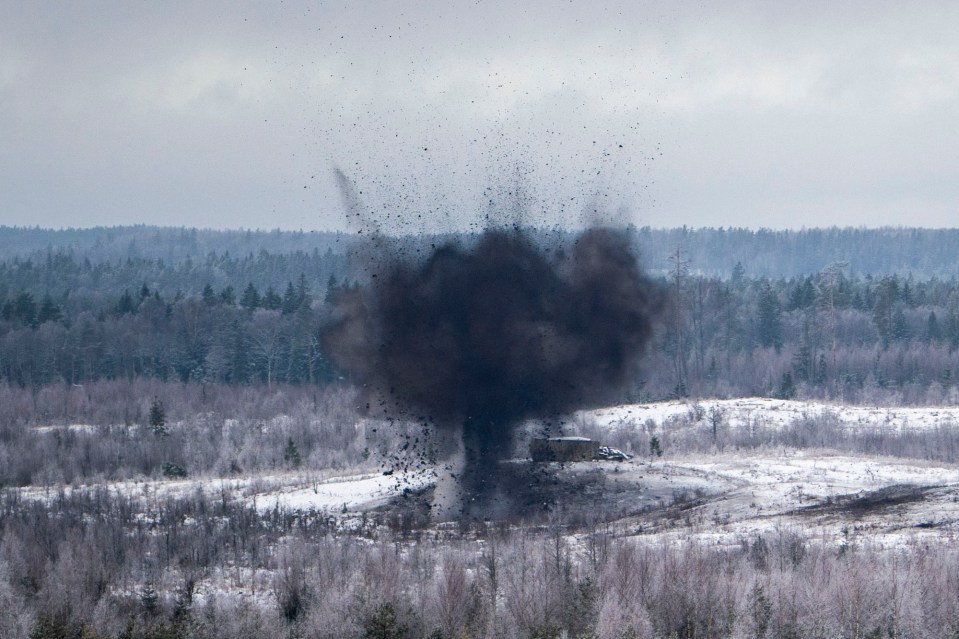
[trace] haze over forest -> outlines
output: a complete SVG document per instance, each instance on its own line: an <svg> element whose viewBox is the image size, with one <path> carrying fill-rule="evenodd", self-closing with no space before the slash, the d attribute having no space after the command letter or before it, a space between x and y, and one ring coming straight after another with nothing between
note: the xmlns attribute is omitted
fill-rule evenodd
<svg viewBox="0 0 959 639"><path fill-rule="evenodd" d="M789 277L814 274L837 263L847 275L894 275L948 279L959 273L959 230L953 228L869 227L831 227L785 230L715 227L683 227L671 228L635 228L637 248L643 267L653 273L669 271L668 258L677 250L683 252L692 272L723 278L729 277L738 262L750 276ZM345 255L358 239L354 232L339 232L237 229L231 230L136 225L107 227L52 229L24 226L0 226L0 258L8 263L15 258L39 263L50 255L62 255L78 260L87 258L94 262L162 259L168 268L189 259L194 266L207 259L245 259L252 254L291 255L314 253ZM534 234L555 239L571 235L560 227L530 227ZM425 234L421 241L431 242L438 238L467 237L470 233Z"/></svg>

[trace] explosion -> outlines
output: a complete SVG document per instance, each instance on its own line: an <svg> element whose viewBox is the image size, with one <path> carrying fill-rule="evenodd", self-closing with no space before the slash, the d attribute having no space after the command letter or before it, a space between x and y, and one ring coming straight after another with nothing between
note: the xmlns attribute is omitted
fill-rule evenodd
<svg viewBox="0 0 959 639"><path fill-rule="evenodd" d="M621 393L636 372L640 358L651 335L660 300L659 288L643 274L628 231L594 227L579 234L568 248L541 248L522 230L489 229L473 243L452 242L433 248L427 257L416 260L385 250L368 285L341 291L335 301L334 318L323 333L324 346L336 364L398 412L432 424L462 446L463 466L457 478L466 513L483 517L496 510L495 503L522 489L502 479L499 463L511 454L515 429L527 419L554 417L605 402Z"/></svg>

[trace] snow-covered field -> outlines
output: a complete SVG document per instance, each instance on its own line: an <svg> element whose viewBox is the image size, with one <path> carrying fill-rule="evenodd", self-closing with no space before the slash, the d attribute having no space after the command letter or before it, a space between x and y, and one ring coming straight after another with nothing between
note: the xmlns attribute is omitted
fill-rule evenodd
<svg viewBox="0 0 959 639"><path fill-rule="evenodd" d="M668 539L695 537L709 543L734 543L776 529L796 527L808 534L839 543L867 542L887 547L921 539L950 539L959 534L959 466L904 458L845 453L832 450L779 447L749 451L724 449L709 453L670 454L658 459L638 458L624 464L587 462L569 464L557 471L561 477L603 471L610 502L615 502L626 515L616 524L620 534L656 535ZM620 406L579 413L569 423L590 424L593 432L613 434L630 428L659 432L685 428L707 428L711 420L721 421L728 429L785 427L795 422L825 416L843 428L897 432L953 427L959 424L959 407L914 408L855 407L768 399L735 399ZM108 484L109 490L142 499L146 505L161 499L201 493L244 502L260 510L318 511L345 517L382 506L403 491L429 488L435 480L434 468L421 473L364 473L307 471L245 477L126 481ZM29 499L49 499L57 493L53 488L23 488L20 495ZM92 485L59 490L91 490Z"/></svg>
<svg viewBox="0 0 959 639"><path fill-rule="evenodd" d="M784 426L799 420L819 418L825 416L834 419L847 428L893 431L907 429L929 429L938 427L959 425L959 407L876 407L850 406L813 402L764 398L740 398L723 400L677 401L627 405L582 412L579 416L609 428L642 426L650 422L661 427L676 425L681 422L709 420L715 414L730 428L741 428L759 425L769 427Z"/></svg>
<svg viewBox="0 0 959 639"><path fill-rule="evenodd" d="M353 513L378 507L405 489L415 490L428 486L432 476L430 472L385 474L375 473L322 477L317 474L306 472L276 474L237 478L209 478L125 481L96 485L53 487L30 487L20 489L20 496L27 499L46 500L56 498L60 493L69 494L74 491L86 491L105 486L109 491L138 499L148 506L166 499L188 497L201 492L204 496L240 500L262 512L273 509L338 513Z"/></svg>
<svg viewBox="0 0 959 639"><path fill-rule="evenodd" d="M624 534L652 534L670 539L697 538L708 543L732 544L785 527L800 529L806 535L840 543L866 542L880 546L898 545L913 540L959 536L959 467L893 458L854 456L820 450L785 450L778 454L726 453L665 461L629 463L616 473L619 482L631 482L636 488L629 496L640 505L648 505L648 511L618 522Z"/></svg>

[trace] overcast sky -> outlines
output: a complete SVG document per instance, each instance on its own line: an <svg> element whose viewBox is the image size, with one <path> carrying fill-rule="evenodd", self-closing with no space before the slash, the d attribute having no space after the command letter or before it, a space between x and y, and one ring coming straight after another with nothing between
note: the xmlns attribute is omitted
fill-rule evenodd
<svg viewBox="0 0 959 639"><path fill-rule="evenodd" d="M344 229L346 215L333 170L339 166L355 185L362 205L393 227L435 229L463 227L523 203L534 223L581 224L585 211L651 226L732 226L792 228L832 225L955 226L959 208L959 2L559 2L471 0L467 2L40 2L0 0L0 224L59 227L145 223L223 228Z"/></svg>

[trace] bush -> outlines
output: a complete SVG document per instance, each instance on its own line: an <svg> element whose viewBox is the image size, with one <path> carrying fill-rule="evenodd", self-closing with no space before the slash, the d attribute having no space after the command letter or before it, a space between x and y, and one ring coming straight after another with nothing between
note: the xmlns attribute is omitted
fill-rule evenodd
<svg viewBox="0 0 959 639"><path fill-rule="evenodd" d="M186 478L188 475L187 470L178 464L168 462L163 464L163 475L168 478Z"/></svg>
<svg viewBox="0 0 959 639"><path fill-rule="evenodd" d="M378 605L363 621L364 639L404 639L410 636L409 627L398 618L397 611L392 603L386 602Z"/></svg>

